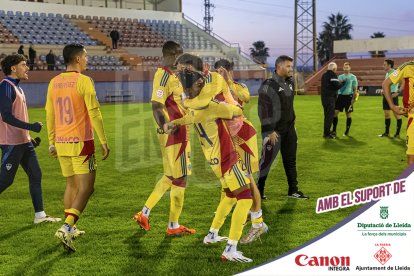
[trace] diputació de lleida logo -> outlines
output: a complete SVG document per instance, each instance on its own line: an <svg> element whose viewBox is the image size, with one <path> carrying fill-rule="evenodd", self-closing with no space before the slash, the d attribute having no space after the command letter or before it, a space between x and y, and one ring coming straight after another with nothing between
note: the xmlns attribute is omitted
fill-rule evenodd
<svg viewBox="0 0 414 276"><path fill-rule="evenodd" d="M388 206L380 206L380 217L383 219L387 219L389 215L388 210Z"/></svg>

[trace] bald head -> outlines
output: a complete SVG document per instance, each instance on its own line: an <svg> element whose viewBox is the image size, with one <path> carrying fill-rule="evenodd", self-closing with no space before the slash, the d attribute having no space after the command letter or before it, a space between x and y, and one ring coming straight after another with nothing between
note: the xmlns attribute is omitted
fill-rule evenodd
<svg viewBox="0 0 414 276"><path fill-rule="evenodd" d="M330 62L328 65L328 70L332 70L332 71L336 72L337 68L337 64L334 62Z"/></svg>

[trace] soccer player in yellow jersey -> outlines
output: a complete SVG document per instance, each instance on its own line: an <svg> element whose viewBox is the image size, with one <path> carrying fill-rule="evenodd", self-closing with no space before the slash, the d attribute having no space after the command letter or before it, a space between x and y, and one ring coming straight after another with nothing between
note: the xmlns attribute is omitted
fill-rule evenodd
<svg viewBox="0 0 414 276"><path fill-rule="evenodd" d="M203 97L199 97L206 106L200 106L197 109L189 108L188 114L184 117L173 121L164 126L165 131L173 131L181 126L193 123L195 127L204 155L216 176L220 179L223 188L227 195L221 200L211 227L208 234L204 239L204 243L214 243L226 240L227 238L218 236L218 232L234 204L234 198L236 198L236 206L233 212L228 241L225 249L220 258L224 261L252 262L252 260L244 256L241 252L237 251L237 244L241 236L245 221L252 204L249 175L241 160L239 159L235 150L229 130L222 119L231 119L236 116L241 116L242 112L241 108L237 106L212 100L206 102ZM189 100L195 102L198 96L211 92L205 89L205 80L201 72L203 67L201 59L195 56L188 54L183 54L177 60L178 75L185 91L189 94Z"/></svg>
<svg viewBox="0 0 414 276"><path fill-rule="evenodd" d="M257 137L255 128L247 118L243 116L243 121L240 127L235 129L231 127L232 138L235 142L237 151L244 164L246 165L251 181L251 186L253 199L253 203L250 214L252 222L252 227L247 235L242 238L240 242L243 244L252 242L268 231L268 227L263 221L261 205L261 196L253 177L253 173L259 172L259 164L257 142ZM224 83L226 83L233 99L242 107L250 101L250 94L246 85L234 81L233 72L234 63L231 62L225 59L221 59L214 64L214 67L219 74L223 77ZM223 83L223 81L218 78L213 76L210 81L213 82ZM220 94L216 95L216 100L221 98Z"/></svg>
<svg viewBox="0 0 414 276"><path fill-rule="evenodd" d="M185 113L184 109L181 104L183 93L183 89L178 79L172 70L175 60L183 51L180 45L172 41L167 41L163 46L162 50L163 54L163 66L156 71L153 82L152 105L153 115L157 125L157 132L162 154L164 171L164 175L157 183L153 191L147 200L142 210L134 215L134 220L146 231L150 230L149 218L150 212L162 197L166 191L170 190L170 213L167 234L171 236L186 234L194 234L195 230L179 224L178 220L182 212L187 176L191 174L190 153L190 144L187 126L182 126L173 133L166 134L163 130L163 125L168 122L177 119L182 118Z"/></svg>
<svg viewBox="0 0 414 276"><path fill-rule="evenodd" d="M49 143L49 152L53 157L58 158L63 175L66 179L66 189L64 194L65 222L63 226L57 230L55 236L60 239L66 250L74 252L76 250L73 244L73 238L83 233L76 229L75 225L93 192L96 173L96 166L93 130L97 133L101 144L103 160L108 157L109 151L98 100L92 79L80 73L86 70L88 58L84 46L79 44L69 44L64 47L63 52L64 61L67 67L66 72L60 74L52 79L49 84L46 105L47 124Z"/></svg>
<svg viewBox="0 0 414 276"><path fill-rule="evenodd" d="M239 157L241 159L249 174L253 199L253 203L250 214L252 226L248 234L243 237L240 241L241 244L251 243L268 231L268 227L263 221L260 193L253 178L252 174L259 171L259 163L256 131L253 125L244 116L225 121L228 127L234 144ZM233 64L222 58L213 65L217 72L208 72L206 79L206 83L203 92L213 96L214 99L236 105L243 106L250 100L250 95L247 87L243 84L235 82L233 78ZM186 100L185 105L191 106L191 100ZM222 191L222 198L226 194Z"/></svg>
<svg viewBox="0 0 414 276"><path fill-rule="evenodd" d="M230 89L231 93L233 97L242 107L250 101L250 94L248 88L245 84L238 82L234 81L234 74L233 69L235 64L226 59L219 59L214 65L215 70L223 77Z"/></svg>
<svg viewBox="0 0 414 276"><path fill-rule="evenodd" d="M396 70L386 79L384 81L382 85L384 96L386 99L391 110L398 114L403 115L408 114L407 129L406 134L407 152L406 150L407 157L407 161L408 165L413 164L414 162L414 126L413 122L414 116L414 61L410 61L403 64ZM403 81L403 107L402 109L394 104L393 99L391 94L391 90L390 85L399 83Z"/></svg>

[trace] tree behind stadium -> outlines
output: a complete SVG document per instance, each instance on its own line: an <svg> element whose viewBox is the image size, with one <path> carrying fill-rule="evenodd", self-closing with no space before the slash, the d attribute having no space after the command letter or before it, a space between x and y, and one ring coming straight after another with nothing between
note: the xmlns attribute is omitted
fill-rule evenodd
<svg viewBox="0 0 414 276"><path fill-rule="evenodd" d="M252 44L253 47L250 48L250 55L254 60L257 63L262 64L266 64L267 57L269 57L269 48L267 47L266 46L264 41L257 41L253 43Z"/></svg>
<svg viewBox="0 0 414 276"><path fill-rule="evenodd" d="M353 30L353 25L349 23L349 17L345 16L338 12L336 15L332 14L328 17L328 21L323 23L323 30L319 34L317 41L317 47L318 57L319 61L322 65L328 61L334 56L333 49L333 40L342 40L351 39L350 31ZM336 54L337 57L344 57L346 54Z"/></svg>

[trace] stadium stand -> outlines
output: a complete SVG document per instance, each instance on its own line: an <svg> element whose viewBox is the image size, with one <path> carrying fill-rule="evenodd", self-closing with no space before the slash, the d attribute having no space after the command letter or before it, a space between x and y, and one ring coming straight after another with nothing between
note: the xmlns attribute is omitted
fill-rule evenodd
<svg viewBox="0 0 414 276"><path fill-rule="evenodd" d="M87 46L93 46L97 45L97 41L92 40L89 36L82 32L68 20L68 15L63 16L60 14L47 13L27 12L22 13L18 11L15 12L11 11L0 11L0 23L15 35L22 44L42 44L63 45L76 42L81 43Z"/></svg>
<svg viewBox="0 0 414 276"><path fill-rule="evenodd" d="M87 75L94 79L99 100L105 102L149 101L151 96L152 77L157 67L161 65L161 47L166 40L174 40L182 44L186 52L198 55L212 66L217 59L226 58L235 62L235 79L246 83L254 95L266 75L265 70L240 51L239 45L230 43L214 34L207 34L198 23L188 18L171 7L165 12L150 10L123 9L55 4L49 3L27 2L4 0L0 9L0 59L5 54L16 53L20 45L24 45L25 54L28 54L29 43L33 43L37 53L37 59L29 80L24 82L24 87L32 93L28 101L29 106L44 106L44 92L50 79L60 71L65 69L62 56L62 50L65 44L75 42L85 44L89 58ZM47 71L46 55L51 49L57 56L56 71ZM119 48L113 50L109 33L114 28L121 33L121 39L118 44Z"/></svg>
<svg viewBox="0 0 414 276"><path fill-rule="evenodd" d="M385 58L365 58L363 59L336 59L330 60L338 64L338 69L337 73L338 75L343 73L342 67L344 62L350 62L352 70L350 71L357 77L359 86L362 87L366 86L377 87L381 86L384 79L385 73L382 67ZM323 74L327 69L328 62L318 71L307 79L305 83L305 94L310 95L319 95L320 93L321 78ZM414 57L395 57L397 58L392 58L395 62L395 68L403 63L408 61L414 59Z"/></svg>

